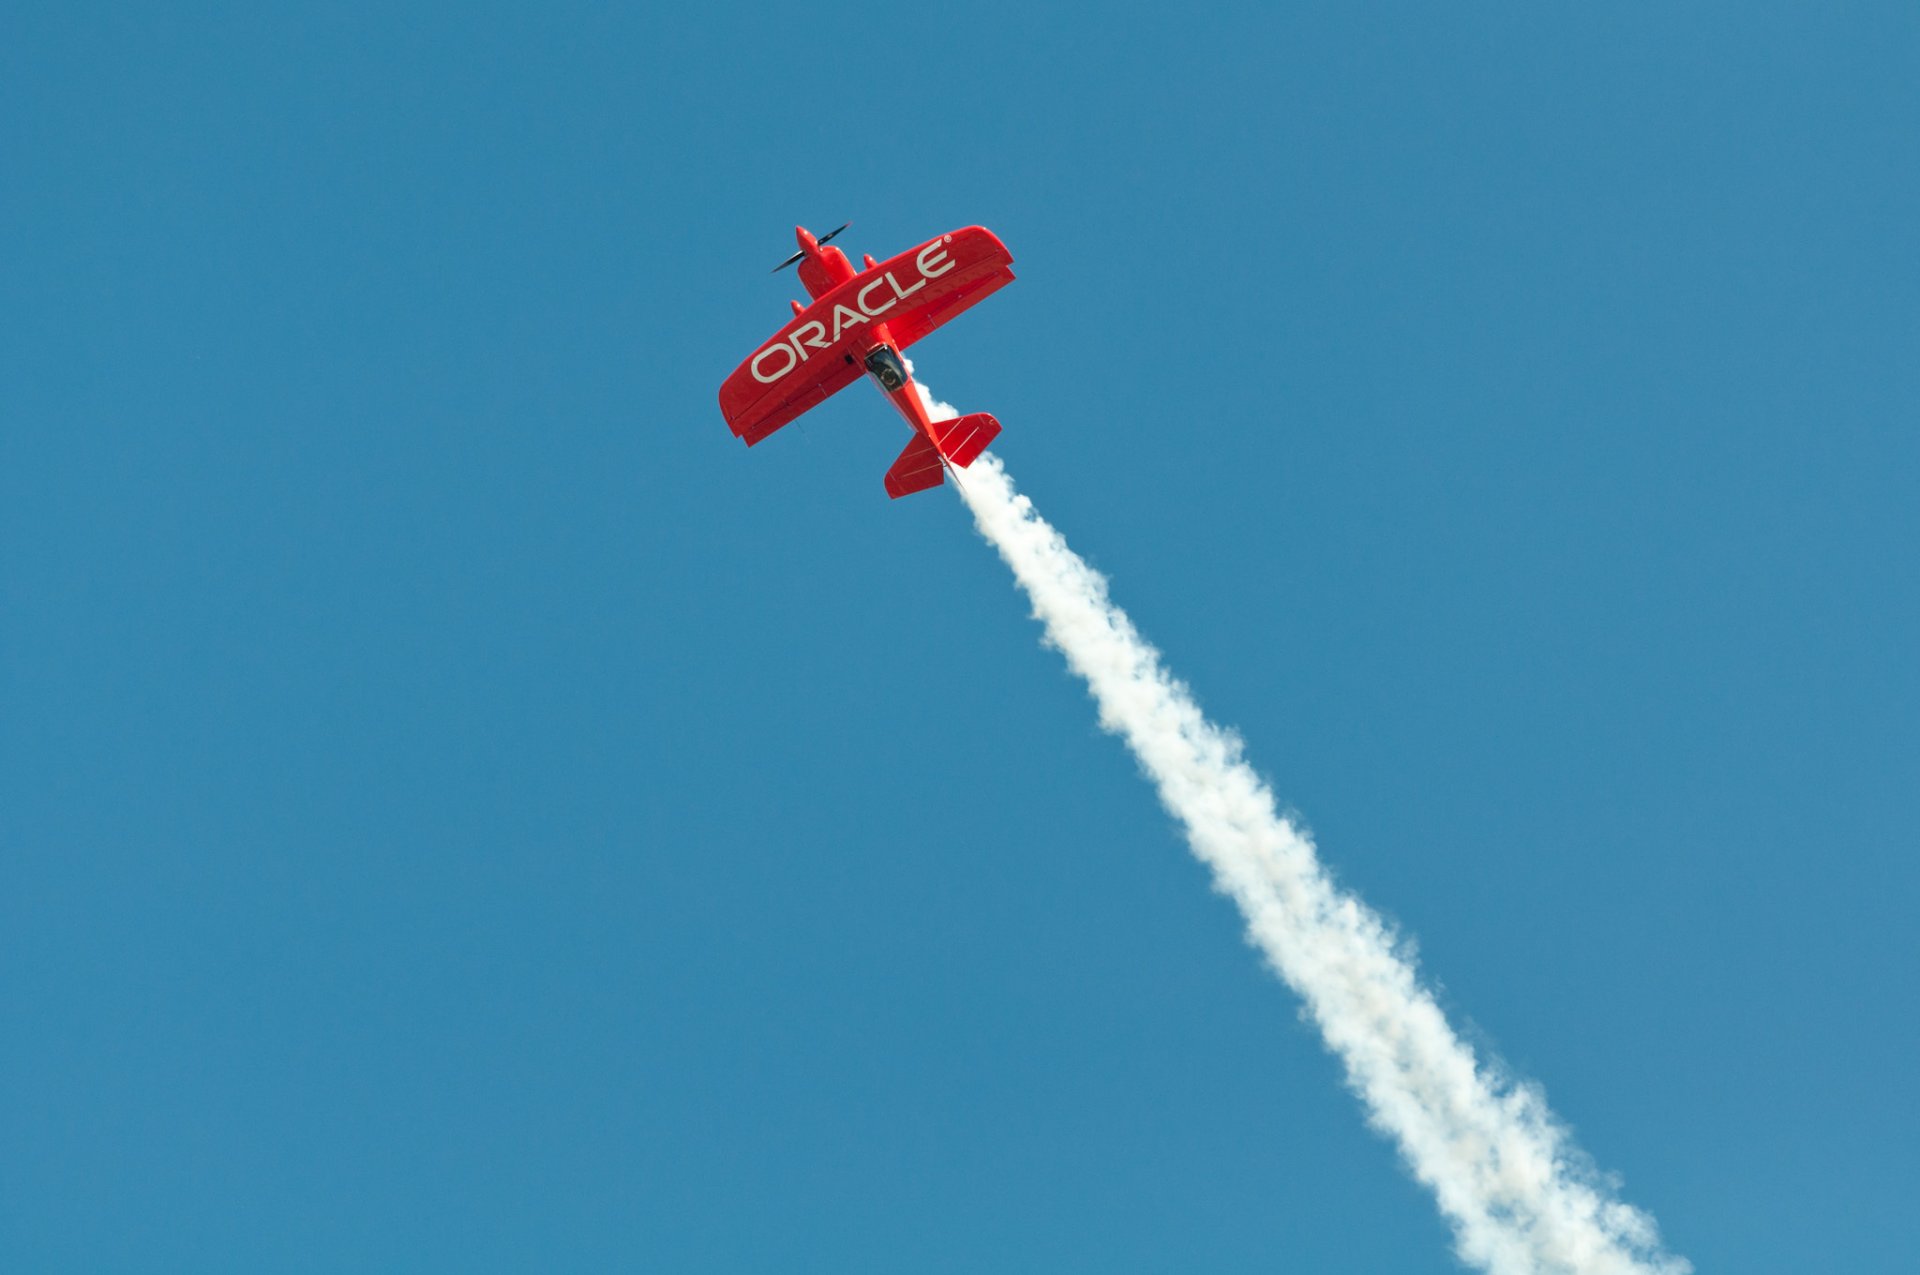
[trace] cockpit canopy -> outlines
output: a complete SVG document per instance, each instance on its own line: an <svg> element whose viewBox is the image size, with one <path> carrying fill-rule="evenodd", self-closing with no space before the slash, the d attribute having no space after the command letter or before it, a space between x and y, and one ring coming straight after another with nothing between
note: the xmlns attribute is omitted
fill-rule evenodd
<svg viewBox="0 0 1920 1275"><path fill-rule="evenodd" d="M868 354L864 364L871 375L889 392L897 391L908 382L908 373L900 356L892 347L883 345Z"/></svg>

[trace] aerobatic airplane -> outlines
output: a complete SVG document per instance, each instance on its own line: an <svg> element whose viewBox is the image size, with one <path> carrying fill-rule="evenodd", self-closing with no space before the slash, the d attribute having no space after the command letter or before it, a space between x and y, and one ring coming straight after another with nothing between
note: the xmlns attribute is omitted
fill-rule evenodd
<svg viewBox="0 0 1920 1275"><path fill-rule="evenodd" d="M968 467L1001 431L994 417L983 412L944 421L932 421L900 355L907 347L1013 279L1010 254L995 235L978 226L945 234L880 263L867 255L857 273L843 252L827 243L847 227L842 226L817 239L803 227L795 227L799 251L774 270L799 263L799 276L813 302L790 302L795 317L727 378L719 393L720 408L734 434L751 446L867 373L916 432L885 476L886 491L893 498L941 485L945 466Z"/></svg>

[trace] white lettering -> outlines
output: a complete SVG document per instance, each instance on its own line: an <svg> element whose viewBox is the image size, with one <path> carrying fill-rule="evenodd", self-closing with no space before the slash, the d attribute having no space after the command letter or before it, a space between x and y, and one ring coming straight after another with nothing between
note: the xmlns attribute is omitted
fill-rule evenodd
<svg viewBox="0 0 1920 1275"><path fill-rule="evenodd" d="M794 352L784 341L768 347L755 356L750 365L754 378L764 384L770 384L787 374L799 361ZM761 369L762 362L775 353L785 354L787 361L779 370L771 375L764 374Z"/></svg>
<svg viewBox="0 0 1920 1275"><path fill-rule="evenodd" d="M955 268L955 264L947 259L945 248L940 244L930 244L917 255L916 265L923 276L930 279L941 276ZM946 262L943 268L933 268L940 262Z"/></svg>
<svg viewBox="0 0 1920 1275"><path fill-rule="evenodd" d="M824 350L829 347L824 324L817 320L811 320L795 330L789 339L800 359L804 361L808 356L806 352L807 347Z"/></svg>
<svg viewBox="0 0 1920 1275"><path fill-rule="evenodd" d="M838 303L834 306L832 339L835 343L839 340L845 327L849 325L859 325L865 321L866 316ZM843 315L846 321L843 324Z"/></svg>
<svg viewBox="0 0 1920 1275"><path fill-rule="evenodd" d="M925 287L927 282L923 279L916 281L912 287L903 290L891 272L887 272L884 277L891 286L896 298L903 300L912 293Z"/></svg>
<svg viewBox="0 0 1920 1275"><path fill-rule="evenodd" d="M882 278L873 280L862 287L857 293L856 300L860 308L869 316L876 316L895 305L895 300L888 300L884 305L876 307L868 302L868 294L889 280Z"/></svg>
<svg viewBox="0 0 1920 1275"><path fill-rule="evenodd" d="M863 284L854 295L857 310L842 303L834 304L830 334L826 324L816 319L799 325L784 342L766 348L755 355L749 366L756 381L771 385L809 358L808 350L826 350L837 344L846 331L872 320L927 286L927 281L952 272L958 265L948 257L945 245L951 241L951 235L922 248L914 260L920 276L904 288L891 270ZM872 299L883 283L891 289L892 297L877 305ZM786 361L769 374L764 368L768 359L783 354ZM796 303L796 313L803 312Z"/></svg>

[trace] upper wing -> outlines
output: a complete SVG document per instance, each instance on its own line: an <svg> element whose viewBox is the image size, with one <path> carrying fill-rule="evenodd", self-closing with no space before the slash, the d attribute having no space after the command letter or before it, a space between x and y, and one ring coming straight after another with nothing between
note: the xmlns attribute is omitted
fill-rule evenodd
<svg viewBox="0 0 1920 1275"><path fill-rule="evenodd" d="M851 355L851 340L845 337L831 344L820 339L825 329L816 311L827 301L825 297L801 313L728 377L720 390L719 405L733 432L751 446L860 377L864 368Z"/></svg>
<svg viewBox="0 0 1920 1275"><path fill-rule="evenodd" d="M903 349L1012 279L1010 254L992 232L971 226L934 239L864 271L815 300L738 367L720 388L719 405L733 432L751 446L862 375L860 358L875 341L874 326L883 325L894 344Z"/></svg>
<svg viewBox="0 0 1920 1275"><path fill-rule="evenodd" d="M882 315L896 344L903 349L1013 280L1010 254L994 234L980 227L970 227L931 241L878 267L883 272L898 267L908 270L924 260L933 268L919 270L927 289L902 300L901 312Z"/></svg>

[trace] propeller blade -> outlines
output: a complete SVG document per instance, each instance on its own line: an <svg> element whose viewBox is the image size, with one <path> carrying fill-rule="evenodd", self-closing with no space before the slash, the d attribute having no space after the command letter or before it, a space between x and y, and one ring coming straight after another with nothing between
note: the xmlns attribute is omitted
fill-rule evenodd
<svg viewBox="0 0 1920 1275"><path fill-rule="evenodd" d="M841 226L834 229L817 241L820 244L825 244L851 225L844 222Z"/></svg>
<svg viewBox="0 0 1920 1275"><path fill-rule="evenodd" d="M803 259L805 252L798 252L775 267L769 273L775 273L788 267Z"/></svg>

